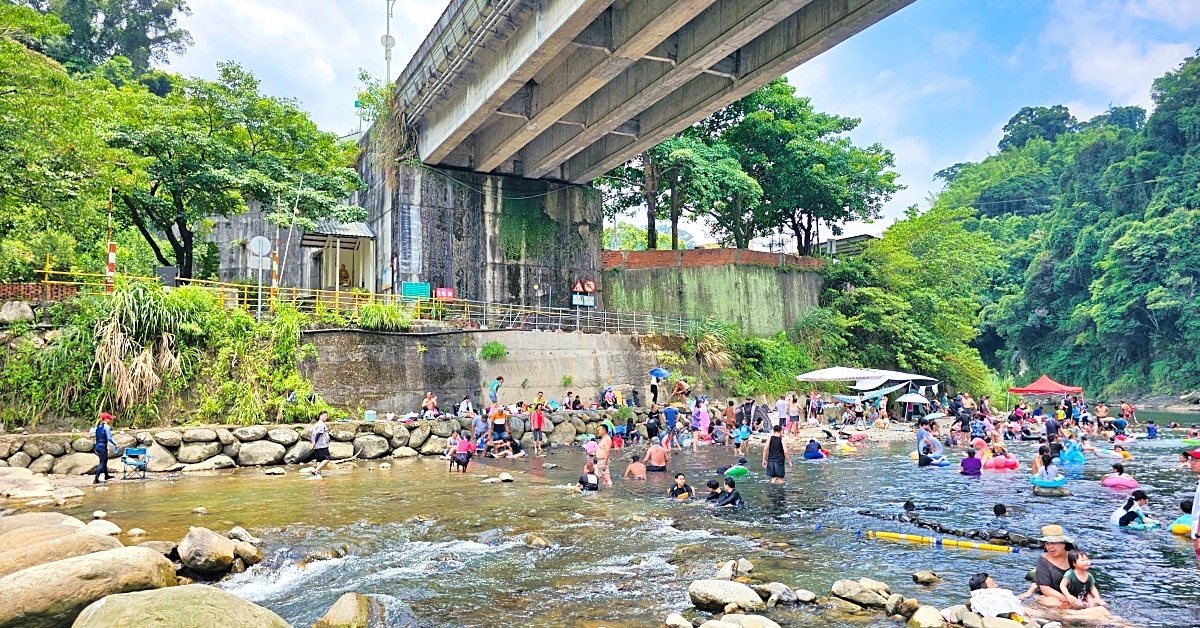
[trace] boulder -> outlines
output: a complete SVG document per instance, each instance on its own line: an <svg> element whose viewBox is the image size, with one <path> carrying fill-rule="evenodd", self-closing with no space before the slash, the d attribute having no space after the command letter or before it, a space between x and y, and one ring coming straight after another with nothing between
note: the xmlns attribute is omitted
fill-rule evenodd
<svg viewBox="0 0 1200 628"><path fill-rule="evenodd" d="M1034 486L1032 492L1035 496L1042 497L1067 497L1071 495L1071 492L1065 487L1048 487Z"/></svg>
<svg viewBox="0 0 1200 628"><path fill-rule="evenodd" d="M238 466L257 466L277 464L283 461L286 451L283 445L268 440L254 440L241 446L237 461Z"/></svg>
<svg viewBox="0 0 1200 628"><path fill-rule="evenodd" d="M174 566L167 558L152 549L141 547L121 547L65 559L28 568L0 578L0 591L4 591L5 604L0 605L0 628L16 627L29 628L59 628L71 626L81 611L94 602L111 595L174 586L177 581Z"/></svg>
<svg viewBox="0 0 1200 628"><path fill-rule="evenodd" d="M890 586L885 583L868 578L862 577L857 582L865 588L878 594L886 598L891 594Z"/></svg>
<svg viewBox="0 0 1200 628"><path fill-rule="evenodd" d="M187 464L193 464L202 462L219 454L222 449L220 443L215 441L215 434L214 440L208 441L202 441L185 442L179 449L175 459L180 463Z"/></svg>
<svg viewBox="0 0 1200 628"><path fill-rule="evenodd" d="M903 596L897 593L892 593L887 600L884 609L885 613L890 616L898 613L900 604L904 601Z"/></svg>
<svg viewBox="0 0 1200 628"><path fill-rule="evenodd" d="M340 460L352 458L354 454L353 444L350 442L345 442L331 441L329 449L331 459L336 460Z"/></svg>
<svg viewBox="0 0 1200 628"><path fill-rule="evenodd" d="M40 447L37 443L31 442L25 442L21 448L20 451L28 455L32 461L43 455Z"/></svg>
<svg viewBox="0 0 1200 628"><path fill-rule="evenodd" d="M118 536L122 534L122 530L119 526L112 522L104 519L94 519L86 524L84 528L84 532L104 536Z"/></svg>
<svg viewBox="0 0 1200 628"><path fill-rule="evenodd" d="M235 440L235 441L222 447L222 454L236 460L237 457L240 453L242 445L240 441Z"/></svg>
<svg viewBox="0 0 1200 628"><path fill-rule="evenodd" d="M206 428L194 428L183 431L182 438L183 443L204 442L214 442L219 440L215 430Z"/></svg>
<svg viewBox="0 0 1200 628"><path fill-rule="evenodd" d="M393 451L393 457L398 458L410 458L420 456L419 452L409 447L403 446Z"/></svg>
<svg viewBox="0 0 1200 628"><path fill-rule="evenodd" d="M395 434L394 427L396 427L394 423L388 422L377 422L371 425L372 433L381 436L386 439L392 439Z"/></svg>
<svg viewBox="0 0 1200 628"><path fill-rule="evenodd" d="M27 469L22 467L0 467L0 479L9 479L17 477L32 477L33 473Z"/></svg>
<svg viewBox="0 0 1200 628"><path fill-rule="evenodd" d="M297 442L288 449L284 457L285 464L299 464L309 461L312 457L312 446L309 441L305 440Z"/></svg>
<svg viewBox="0 0 1200 628"><path fill-rule="evenodd" d="M390 446L387 440L381 436L372 434L359 436L353 440L353 449L358 452L359 457L365 459L373 459L382 457L390 452Z"/></svg>
<svg viewBox="0 0 1200 628"><path fill-rule="evenodd" d="M60 525L81 529L85 526L84 522L72 516L53 512L32 512L0 517L0 536L5 535L12 531L28 527Z"/></svg>
<svg viewBox="0 0 1200 628"><path fill-rule="evenodd" d="M9 325L15 322L33 322L35 318L33 310L29 304L22 301L7 301L0 308L0 325Z"/></svg>
<svg viewBox="0 0 1200 628"><path fill-rule="evenodd" d="M240 441L244 443L260 440L266 437L267 431L266 427L254 425L256 426L246 426L233 430L233 435Z"/></svg>
<svg viewBox="0 0 1200 628"><path fill-rule="evenodd" d="M267 439L282 445L288 447L296 443L299 439L299 435L294 429L288 428L276 428L268 431L267 435Z"/></svg>
<svg viewBox="0 0 1200 628"><path fill-rule="evenodd" d="M384 610L382 603L377 600L362 594L354 592L350 592L342 595L313 626L313 628L374 628L383 624Z"/></svg>
<svg viewBox="0 0 1200 628"><path fill-rule="evenodd" d="M148 446L156 441L154 441L153 433L146 431L140 431L135 434L135 437L139 445L144 446Z"/></svg>
<svg viewBox="0 0 1200 628"><path fill-rule="evenodd" d="M921 606L917 600L912 598L905 598L897 607L898 614L904 617L911 617Z"/></svg>
<svg viewBox="0 0 1200 628"><path fill-rule="evenodd" d="M230 445L237 441L231 431L225 428L219 428L214 431L218 441L224 446Z"/></svg>
<svg viewBox="0 0 1200 628"><path fill-rule="evenodd" d="M54 486L42 477L38 476L25 481L7 485L0 493L0 496L16 501L27 501L41 499L48 499L53 503Z"/></svg>
<svg viewBox="0 0 1200 628"><path fill-rule="evenodd" d="M238 541L234 543L234 554L243 561L246 566L252 566L263 561L263 555L260 549L253 544L247 541Z"/></svg>
<svg viewBox="0 0 1200 628"><path fill-rule="evenodd" d="M688 589L689 596L693 605L702 610L715 611L723 611L727 604L736 604L740 609L748 611L760 611L765 610L765 603L750 587L744 584L725 580L699 580L691 583Z"/></svg>
<svg viewBox="0 0 1200 628"><path fill-rule="evenodd" d="M678 613L671 613L666 618L663 623L664 628L694 628L691 622Z"/></svg>
<svg viewBox="0 0 1200 628"><path fill-rule="evenodd" d="M756 585L752 587L759 596L765 600L769 600L773 595L779 603L794 604L798 601L796 594L790 587L781 583L775 582Z"/></svg>
<svg viewBox="0 0 1200 628"><path fill-rule="evenodd" d="M439 455L444 454L447 446L447 439L437 436L431 435L419 449L419 452L423 455Z"/></svg>
<svg viewBox="0 0 1200 628"><path fill-rule="evenodd" d="M146 541L138 544L138 547L144 547L152 549L160 553L169 558L176 557L177 559L177 544L169 541Z"/></svg>
<svg viewBox="0 0 1200 628"><path fill-rule="evenodd" d="M24 527L15 529L0 536L0 548L6 548L2 551L7 551L23 547L27 545L38 543L80 532L82 528L68 525L38 525Z"/></svg>
<svg viewBox="0 0 1200 628"><path fill-rule="evenodd" d="M48 453L44 453L29 464L28 469L35 474L45 474L51 472L55 464L56 460L55 456Z"/></svg>
<svg viewBox="0 0 1200 628"><path fill-rule="evenodd" d="M156 442L147 448L148 461L147 462L147 470L155 473L165 472L175 468L178 462L172 453L164 446Z"/></svg>
<svg viewBox="0 0 1200 628"><path fill-rule="evenodd" d="M232 540L236 541L253 542L257 539L243 527L239 526L235 526L225 535Z"/></svg>
<svg viewBox="0 0 1200 628"><path fill-rule="evenodd" d="M80 437L71 441L71 447L75 452L90 453L94 451L95 441L92 437Z"/></svg>
<svg viewBox="0 0 1200 628"><path fill-rule="evenodd" d="M179 432L172 430L164 430L155 433L154 438L156 442L165 447L179 447L182 443L182 436Z"/></svg>
<svg viewBox="0 0 1200 628"><path fill-rule="evenodd" d="M742 628L781 628L779 624L770 619L759 615L735 613L723 615L720 621L725 624Z"/></svg>
<svg viewBox="0 0 1200 628"><path fill-rule="evenodd" d="M56 460L52 469L52 473L59 475L81 475L93 473L98 463L98 456L92 453L85 453L75 452L62 456Z"/></svg>
<svg viewBox="0 0 1200 628"><path fill-rule="evenodd" d="M9 456L6 462L10 467L27 468L32 461L34 459L23 451L19 451Z"/></svg>
<svg viewBox="0 0 1200 628"><path fill-rule="evenodd" d="M449 438L453 432L455 430L459 428L457 421L445 420L437 420L431 427L431 434L437 436L444 438Z"/></svg>
<svg viewBox="0 0 1200 628"><path fill-rule="evenodd" d="M236 464L233 459L223 454L219 454L202 462L186 465L179 471L186 472L192 472L209 471L234 467Z"/></svg>
<svg viewBox="0 0 1200 628"><path fill-rule="evenodd" d="M934 572L926 570L923 570L912 573L913 582L920 585L929 586L937 583L941 581L941 578Z"/></svg>
<svg viewBox="0 0 1200 628"><path fill-rule="evenodd" d="M42 448L43 454L48 454L55 457L63 455L65 453L66 449L62 443L58 442L47 442L42 444Z"/></svg>
<svg viewBox="0 0 1200 628"><path fill-rule="evenodd" d="M140 628L206 628L219 626L223 628L290 628L289 624L276 614L237 596L212 586L190 584L170 588L114 595L87 606L78 616L72 628L107 628L115 626L128 626Z"/></svg>
<svg viewBox="0 0 1200 628"><path fill-rule="evenodd" d="M835 581L831 588L831 593L836 596L862 606L866 607L883 609L886 605L886 598L855 581L842 579Z"/></svg>
<svg viewBox="0 0 1200 628"><path fill-rule="evenodd" d="M920 606L907 622L908 628L945 628L947 623L938 609L932 606L924 605L926 606Z"/></svg>
<svg viewBox="0 0 1200 628"><path fill-rule="evenodd" d="M805 604L813 604L818 600L818 596L814 592L804 589L794 589L793 592L797 600L797 602Z"/></svg>
<svg viewBox="0 0 1200 628"><path fill-rule="evenodd" d="M419 425L409 431L409 436L407 446L418 449L423 445L430 435L430 429L428 425Z"/></svg>
<svg viewBox="0 0 1200 628"><path fill-rule="evenodd" d="M728 561L719 565L718 570L714 578L718 580L732 580L734 576L734 571L735 563L732 561Z"/></svg>
<svg viewBox="0 0 1200 628"><path fill-rule="evenodd" d="M565 421L557 426L552 433L547 436L548 440L551 444L560 445L569 445L575 440L577 433L576 428L570 423Z"/></svg>
<svg viewBox="0 0 1200 628"><path fill-rule="evenodd" d="M866 610L862 606L838 597L832 597L828 598L829 607L833 610L842 613L858 613Z"/></svg>
<svg viewBox="0 0 1200 628"><path fill-rule="evenodd" d="M397 425L392 428L393 436L389 438L389 443L393 449L397 449L408 446L410 438L410 432L407 427L401 425Z"/></svg>
<svg viewBox="0 0 1200 628"><path fill-rule="evenodd" d="M986 617L981 620L981 628L1026 628L1024 625L1013 620L1005 618L995 617Z"/></svg>
<svg viewBox="0 0 1200 628"><path fill-rule="evenodd" d="M55 529L69 528L72 533L25 543L19 546L5 545L10 548L0 553L0 576L5 576L31 567L64 559L122 547L122 542L109 536L81 532L77 529L64 526L48 526ZM15 532L31 530L37 528L26 528ZM6 539L11 535L5 535Z"/></svg>
<svg viewBox="0 0 1200 628"><path fill-rule="evenodd" d="M352 442L356 436L356 432L351 429L342 427L334 427L330 429L330 438L332 441L343 442Z"/></svg>
<svg viewBox="0 0 1200 628"><path fill-rule="evenodd" d="M742 558L738 558L736 562L735 570L740 574L747 574L753 571L754 566L749 560Z"/></svg>
<svg viewBox="0 0 1200 628"><path fill-rule="evenodd" d="M960 612L958 616L959 622L966 628L982 628L982 617L979 615L970 611Z"/></svg>
<svg viewBox="0 0 1200 628"><path fill-rule="evenodd" d="M122 432L113 433L112 439L119 449L136 446L138 442L136 438L133 434Z"/></svg>
<svg viewBox="0 0 1200 628"><path fill-rule="evenodd" d="M228 538L203 527L191 527L188 533L179 543L178 550L181 562L187 567L202 575L215 576L223 574L231 568L234 558L234 543Z"/></svg>

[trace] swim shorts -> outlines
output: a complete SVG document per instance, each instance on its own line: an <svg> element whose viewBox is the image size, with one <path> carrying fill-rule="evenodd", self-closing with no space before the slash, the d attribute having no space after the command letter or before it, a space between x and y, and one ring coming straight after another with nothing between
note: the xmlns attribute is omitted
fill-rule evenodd
<svg viewBox="0 0 1200 628"><path fill-rule="evenodd" d="M329 449L327 448L319 448L313 450L313 461L320 462L330 460Z"/></svg>
<svg viewBox="0 0 1200 628"><path fill-rule="evenodd" d="M767 476L773 478L785 478L785 462L778 460L769 460L767 462Z"/></svg>
<svg viewBox="0 0 1200 628"><path fill-rule="evenodd" d="M595 474L598 476L604 476L609 474L609 460L602 460L597 459L595 466Z"/></svg>
<svg viewBox="0 0 1200 628"><path fill-rule="evenodd" d="M660 466L658 465L646 465L646 470L652 472L664 472L668 469L665 465Z"/></svg>
<svg viewBox="0 0 1200 628"><path fill-rule="evenodd" d="M533 429L532 432L532 441L539 442L543 441L543 433L541 429Z"/></svg>

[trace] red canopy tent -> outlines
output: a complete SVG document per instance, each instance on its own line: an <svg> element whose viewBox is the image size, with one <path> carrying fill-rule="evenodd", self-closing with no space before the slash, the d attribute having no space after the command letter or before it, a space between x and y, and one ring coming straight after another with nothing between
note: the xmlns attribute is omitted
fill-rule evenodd
<svg viewBox="0 0 1200 628"><path fill-rule="evenodd" d="M1083 390L1082 387L1063 385L1053 380L1046 375L1043 375L1036 381L1025 387L1016 387L1008 388L1008 392L1014 394L1045 394L1049 395L1058 394L1082 394Z"/></svg>

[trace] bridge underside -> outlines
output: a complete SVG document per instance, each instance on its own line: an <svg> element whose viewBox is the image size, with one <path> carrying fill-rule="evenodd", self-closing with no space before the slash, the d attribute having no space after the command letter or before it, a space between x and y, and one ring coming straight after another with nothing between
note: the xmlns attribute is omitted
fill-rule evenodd
<svg viewBox="0 0 1200 628"><path fill-rule="evenodd" d="M397 105L418 132L418 153L424 163L476 171L586 183L914 1L904 0L454 0L397 81Z"/></svg>

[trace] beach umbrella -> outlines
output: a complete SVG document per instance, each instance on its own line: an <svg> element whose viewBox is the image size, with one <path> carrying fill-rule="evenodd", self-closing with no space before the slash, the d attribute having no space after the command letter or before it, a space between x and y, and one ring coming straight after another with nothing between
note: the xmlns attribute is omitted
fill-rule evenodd
<svg viewBox="0 0 1200 628"><path fill-rule="evenodd" d="M947 416L944 412L935 412L924 416L925 418L930 420L943 418Z"/></svg>
<svg viewBox="0 0 1200 628"><path fill-rule="evenodd" d="M899 403L911 403L923 405L929 405L929 401L922 395L914 393L908 393L901 396L896 400Z"/></svg>
<svg viewBox="0 0 1200 628"><path fill-rule="evenodd" d="M660 367L655 367L648 372L653 377L661 379L665 378L669 375L669 371L667 369Z"/></svg>

